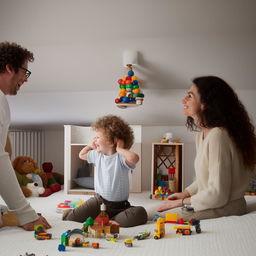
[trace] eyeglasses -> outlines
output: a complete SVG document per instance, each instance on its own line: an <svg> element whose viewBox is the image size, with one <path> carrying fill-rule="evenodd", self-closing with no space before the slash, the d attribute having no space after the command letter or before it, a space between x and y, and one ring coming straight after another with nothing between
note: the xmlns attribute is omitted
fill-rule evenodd
<svg viewBox="0 0 256 256"><path fill-rule="evenodd" d="M26 78L30 78L28 77L30 76L32 72L27 69L23 67L20 67L21 70L22 68L25 72L25 73Z"/></svg>

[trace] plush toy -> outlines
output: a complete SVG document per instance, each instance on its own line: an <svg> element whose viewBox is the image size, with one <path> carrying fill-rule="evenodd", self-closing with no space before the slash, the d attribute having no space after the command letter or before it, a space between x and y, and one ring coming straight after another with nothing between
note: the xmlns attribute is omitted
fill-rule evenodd
<svg viewBox="0 0 256 256"><path fill-rule="evenodd" d="M39 176L41 172L39 168L38 170L37 164L31 157L23 156L19 156L14 159L13 163L13 167L15 171L17 179L25 197L28 197L32 195L32 191L31 190L27 185L29 183L33 183L35 180L42 188L42 180Z"/></svg>
<svg viewBox="0 0 256 256"><path fill-rule="evenodd" d="M54 165L50 162L46 162L42 164L43 172L41 176L43 183L44 188L52 190L51 191L51 193L53 193L61 190L61 185L65 184L64 183L64 175L54 172L52 172L53 166ZM46 192L43 194L39 196L47 196L50 194L46 194Z"/></svg>
<svg viewBox="0 0 256 256"><path fill-rule="evenodd" d="M27 184L27 188L29 188L32 192L31 196L34 197L38 197L45 192L45 189L44 188L39 186L38 183L34 182L33 183L29 183Z"/></svg>

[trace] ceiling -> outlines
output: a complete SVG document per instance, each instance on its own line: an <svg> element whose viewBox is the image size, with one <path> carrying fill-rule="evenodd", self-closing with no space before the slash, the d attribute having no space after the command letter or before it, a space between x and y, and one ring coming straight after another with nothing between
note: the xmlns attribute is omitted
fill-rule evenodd
<svg viewBox="0 0 256 256"><path fill-rule="evenodd" d="M34 52L35 62L29 66L33 74L21 93L99 91L117 90L117 81L126 70L122 66L122 54L125 49L133 49L139 52L139 63L134 69L142 84L145 89L186 89L192 78L196 76L209 74L218 75L229 81L235 89L255 89L256 43L256 0L250 0L149 0L104 0L46 0L42 1L26 0L19 1L13 0L0 0L0 41L6 40L18 42Z"/></svg>

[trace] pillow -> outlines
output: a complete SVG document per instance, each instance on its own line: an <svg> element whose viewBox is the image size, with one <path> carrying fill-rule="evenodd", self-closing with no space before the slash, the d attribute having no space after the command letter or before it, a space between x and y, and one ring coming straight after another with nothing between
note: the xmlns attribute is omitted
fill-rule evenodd
<svg viewBox="0 0 256 256"><path fill-rule="evenodd" d="M82 187L90 189L94 189L94 177L78 177L80 178L75 178L74 180L76 184Z"/></svg>

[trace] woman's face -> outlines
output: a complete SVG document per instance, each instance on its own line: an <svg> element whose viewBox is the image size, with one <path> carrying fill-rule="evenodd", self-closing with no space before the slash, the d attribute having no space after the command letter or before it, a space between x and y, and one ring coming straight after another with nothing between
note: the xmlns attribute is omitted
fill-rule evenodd
<svg viewBox="0 0 256 256"><path fill-rule="evenodd" d="M198 113L203 110L203 106L204 107L200 100L200 96L198 92L197 87L194 85L193 84L189 90L188 89L187 95L183 100L182 98L182 103L184 107L183 109L183 113L184 115L192 117L195 120L199 119L198 118Z"/></svg>

